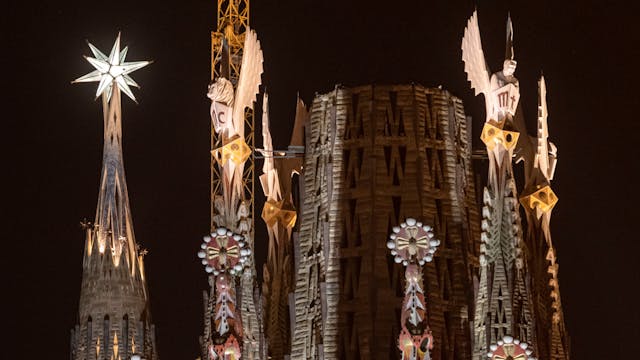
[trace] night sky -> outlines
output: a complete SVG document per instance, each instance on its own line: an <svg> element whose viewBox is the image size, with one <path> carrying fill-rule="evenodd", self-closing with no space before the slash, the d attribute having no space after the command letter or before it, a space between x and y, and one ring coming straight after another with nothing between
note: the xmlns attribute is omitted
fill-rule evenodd
<svg viewBox="0 0 640 360"><path fill-rule="evenodd" d="M209 229L209 101L205 95L210 76L210 31L214 29L216 1L48 1L32 2L12 0L2 5L3 143L4 192L2 237L5 284L2 297L9 323L4 322L3 358L69 359L69 331L77 321L84 236L78 222L95 217L102 153L102 108L94 96L97 84L70 85L70 81L94 69L81 57L90 54L86 39L107 53L120 29L123 45L129 45L128 61L152 59L156 62L132 75L143 88L134 92L140 104L123 99L124 160L137 240L150 250L145 262L161 359L193 359L199 355L198 337L202 330L202 290L207 289L206 275L196 255L202 237ZM522 1L482 1L477 5L485 55L492 71L500 70L504 54L505 20L509 9L514 23L516 59L524 112L532 132L535 126L537 78L543 70L548 89L550 139L559 147L559 161L552 187L560 199L552 218L552 234L559 258L561 292L568 329L572 339L573 359L610 359L635 356L640 324L638 292L640 287L637 183L638 167L638 65L640 61L637 12L619 1ZM418 83L428 86L442 86L463 99L467 113L474 117L474 147L480 149L479 130L485 115L482 96L475 98L466 81L459 46L465 25L476 4L472 1L322 1L316 0L252 1L251 25L259 34L265 58L263 81L269 92L275 148L287 146L298 91L308 105L314 93L331 91L335 84ZM265 260L266 236L261 219L257 219L256 254L259 265Z"/></svg>

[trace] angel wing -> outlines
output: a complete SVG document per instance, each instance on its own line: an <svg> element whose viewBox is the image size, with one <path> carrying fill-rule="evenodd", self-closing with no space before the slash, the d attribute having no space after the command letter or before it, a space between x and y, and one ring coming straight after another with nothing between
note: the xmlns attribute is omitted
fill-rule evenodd
<svg viewBox="0 0 640 360"><path fill-rule="evenodd" d="M468 80L471 84L471 88L475 90L475 95L482 93L485 97L485 101L488 101L491 90L490 77L490 73L487 66L482 48L479 26L478 27L477 10L473 14L469 19L467 23L461 45L462 53L462 59L465 64L465 70Z"/></svg>
<svg viewBox="0 0 640 360"><path fill-rule="evenodd" d="M265 91L263 98L262 130L263 144L263 150L259 151L263 153L264 159L263 172L266 173L274 168L272 139L269 126L268 107L268 95Z"/></svg>
<svg viewBox="0 0 640 360"><path fill-rule="evenodd" d="M260 43L255 32L248 28L245 34L245 39L240 74L237 86L233 112L233 119L235 126L239 134L244 134L244 111L246 107L253 107L253 103L256 99L256 95L259 91L259 87L261 83L261 75L263 72L263 55L260 47Z"/></svg>

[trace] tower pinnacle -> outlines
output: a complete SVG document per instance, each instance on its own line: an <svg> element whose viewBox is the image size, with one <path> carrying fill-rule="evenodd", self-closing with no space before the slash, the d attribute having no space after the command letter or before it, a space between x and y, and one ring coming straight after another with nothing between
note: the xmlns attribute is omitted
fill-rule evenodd
<svg viewBox="0 0 640 360"><path fill-rule="evenodd" d="M103 160L95 222L84 226L86 233L83 273L79 311L79 323L72 332L72 359L82 359L91 360L100 358L127 359L137 351L146 360L156 360L154 329L150 317L148 292L144 276L143 254L135 238L124 170L122 148L121 91L135 100L128 85L138 86L128 74L147 65L147 61L125 63L127 48L120 50L120 34L108 57L91 44L89 46L95 57L85 58L97 69L73 82L99 82L97 95L102 97L104 128ZM136 350L131 344L140 344Z"/></svg>

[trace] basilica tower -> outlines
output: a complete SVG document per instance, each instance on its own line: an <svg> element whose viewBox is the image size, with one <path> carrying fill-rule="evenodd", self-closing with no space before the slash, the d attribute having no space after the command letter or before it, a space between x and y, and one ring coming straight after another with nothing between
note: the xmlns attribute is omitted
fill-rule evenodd
<svg viewBox="0 0 640 360"><path fill-rule="evenodd" d="M514 358L533 359L533 354L538 351L535 334L535 317L531 305L530 273L526 260L526 248L523 239L516 184L513 169L512 159L524 129L520 125L521 115L519 82L514 73L516 69L513 46L513 30L510 16L507 20L506 52L502 70L489 75L481 44L477 13L473 13L467 24L461 46L467 77L476 95L484 94L486 108L486 119L480 139L485 143L489 163L488 180L483 192L482 224L479 284L475 299L473 326L473 360Z"/></svg>
<svg viewBox="0 0 640 360"><path fill-rule="evenodd" d="M370 85L354 87L336 87L334 91L315 96L305 128L305 155L301 177L299 235L294 243L295 264L294 313L291 359L398 359L399 339L429 338L430 359L469 359L471 348L468 299L472 299L473 277L477 270L480 230L467 121L462 101L444 89L412 85ZM401 264L387 248L388 236L408 218L429 227L441 242L433 261ZM427 313L429 331L418 331L427 321L415 321L407 326L408 317L403 304L422 296L420 319ZM411 353L404 345L401 340L403 354Z"/></svg>
<svg viewBox="0 0 640 360"><path fill-rule="evenodd" d="M119 35L108 57L89 43L93 56L86 58L97 70L76 80L75 82L101 81L96 95L102 98L104 127L103 161L97 209L94 223L83 223L86 235L83 262L83 273L80 298L78 323L71 332L71 360L127 359L136 354L147 360L157 360L154 331L149 306L149 297L145 277L143 257L146 253L135 238L124 170L122 148L121 91L135 100L128 85L138 86L128 74L148 64L147 61L124 63L128 48L120 49Z"/></svg>

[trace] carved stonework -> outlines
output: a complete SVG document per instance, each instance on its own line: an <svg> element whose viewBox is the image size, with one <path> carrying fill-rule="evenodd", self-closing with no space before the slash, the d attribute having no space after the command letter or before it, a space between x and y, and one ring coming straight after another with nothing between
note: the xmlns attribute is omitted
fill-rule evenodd
<svg viewBox="0 0 640 360"><path fill-rule="evenodd" d="M387 245L396 263L401 263L405 268L405 284L404 297L401 309L401 328L397 345L400 351L402 360L431 360L430 353L434 346L433 336L428 323L426 294L423 289L422 266L432 260L440 241L435 239L431 226L425 225L413 218L407 218L405 222L394 228Z"/></svg>
<svg viewBox="0 0 640 360"><path fill-rule="evenodd" d="M121 89L119 80L131 85L132 79L125 73L121 79L105 73L113 83L103 89L102 100L104 115L104 144L99 196L94 224L84 222L85 236L85 245L83 261L83 272L79 308L79 323L72 331L72 360L128 359L137 353L147 360L156 360L155 330L151 318L143 260L146 250L141 249L135 238L123 163L122 144ZM119 36L109 58L123 61L126 47L120 52ZM107 57L94 47L89 45L95 57L87 59L106 61ZM90 76L97 71L75 81L98 81ZM133 64L139 68L143 62L122 64ZM124 93L133 98L129 90Z"/></svg>
<svg viewBox="0 0 640 360"><path fill-rule="evenodd" d="M481 137L486 146L489 162L488 186L484 189L480 281L476 302L474 325L474 360L484 359L490 345L492 359L529 358L534 354L542 359L568 360L568 341L561 309L554 249L551 243L549 224L552 210L558 200L550 185L555 170L557 149L548 139L546 95L546 85L542 77L539 84L537 137L527 137L523 114L518 104L520 98L518 81L514 75L516 63L513 56L513 31L510 16L507 21L507 54L502 71L494 73L490 79L481 44L477 15L474 11L467 24L462 42L462 57L471 86L477 95L483 93L486 102L487 118ZM515 154L517 162L524 161L525 183L522 196L518 200L512 163ZM519 200L526 214L527 232L525 237L521 226L519 204ZM512 338L518 337L524 344Z"/></svg>
<svg viewBox="0 0 640 360"><path fill-rule="evenodd" d="M529 347L527 343L519 342L521 341L510 336L506 336L496 342L498 343L490 345L490 350L487 354L487 357L491 360L536 360L530 356L533 352Z"/></svg>
<svg viewBox="0 0 640 360"><path fill-rule="evenodd" d="M405 293L403 266L395 262L386 245L388 234L409 215L431 224L441 241L441 250L424 269L424 289L429 295L427 307L434 346L431 352L431 359L469 359L471 349L467 301L472 297L473 277L478 265L479 214L477 209L471 161L470 142L462 102L444 90L427 88L417 85L344 87L316 97L312 105L310 119L305 131L306 141L299 240L296 244L295 322L291 359L352 359L397 358L397 340L401 330L401 306Z"/></svg>
<svg viewBox="0 0 640 360"><path fill-rule="evenodd" d="M224 228L241 237L240 241L231 236L232 241L239 242L237 262L223 272L219 266L221 261L232 260L233 256L229 247L219 244L206 247L203 260L209 260L206 268L210 273L209 283L212 289L205 296L204 333L200 338L202 357L212 359L230 356L234 358L256 359L264 357L264 342L262 336L262 324L259 315L260 300L256 293L256 272L252 249L254 244L254 151L255 145L253 108L260 85L263 68L263 55L256 32L249 28L249 0L218 1L218 19L216 31L212 33L212 81L206 94L211 100L210 114L211 118L211 231ZM229 318L233 317L237 331L221 334L216 330L221 320L217 312L221 309L226 310ZM218 291L218 285L224 285L227 291ZM234 303L233 311L226 305ZM237 286L237 294L233 288Z"/></svg>

